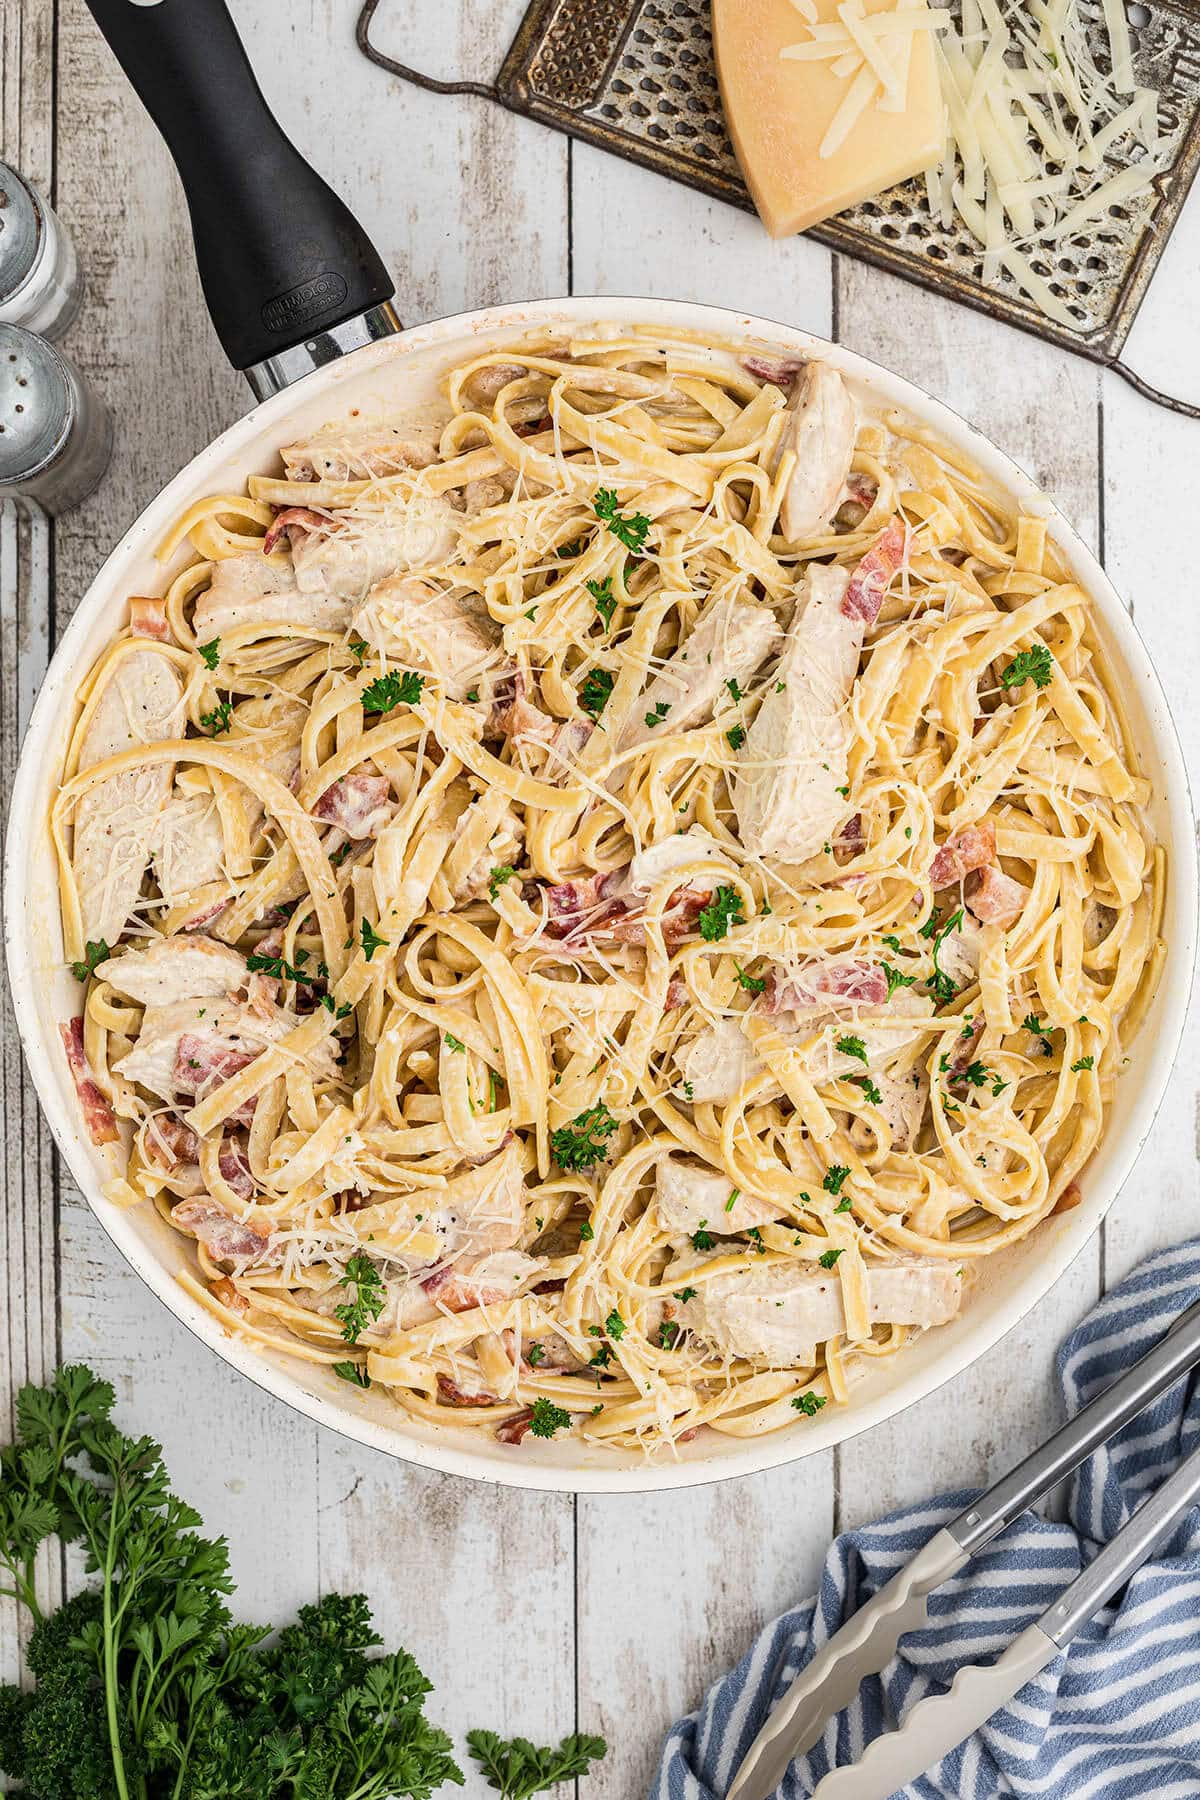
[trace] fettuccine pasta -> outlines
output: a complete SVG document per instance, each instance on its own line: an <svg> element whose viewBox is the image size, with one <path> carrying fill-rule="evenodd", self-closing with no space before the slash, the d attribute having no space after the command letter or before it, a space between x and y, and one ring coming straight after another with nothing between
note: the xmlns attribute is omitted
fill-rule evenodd
<svg viewBox="0 0 1200 1800"><path fill-rule="evenodd" d="M88 1127L113 1160L111 1199L158 1209L189 1244L183 1282L235 1332L380 1390L424 1423L654 1452L707 1430L753 1438L851 1401L856 1374L959 1313L979 1265L1078 1201L1127 1047L1160 968L1165 868L1142 817L1149 795L1091 612L1039 516L1016 511L957 456L903 416L870 416L831 366L767 360L676 336L599 328L486 349L446 373L439 426L353 417L282 449L280 471L193 504L162 545L165 593L142 597L86 681L53 816L67 954L84 986L83 1014L63 1031Z"/></svg>

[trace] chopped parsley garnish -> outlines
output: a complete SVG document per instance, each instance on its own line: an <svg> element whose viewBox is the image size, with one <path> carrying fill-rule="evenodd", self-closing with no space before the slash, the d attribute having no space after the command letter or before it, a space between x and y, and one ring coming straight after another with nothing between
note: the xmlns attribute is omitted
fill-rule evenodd
<svg viewBox="0 0 1200 1800"><path fill-rule="evenodd" d="M626 1328L625 1323L618 1310L613 1309L605 1321L605 1330L609 1338L614 1341L619 1341L624 1335Z"/></svg>
<svg viewBox="0 0 1200 1800"><path fill-rule="evenodd" d="M590 1221L584 1221L580 1227L579 1234L581 1241L593 1241L595 1236L594 1229Z"/></svg>
<svg viewBox="0 0 1200 1800"><path fill-rule="evenodd" d="M332 1365L334 1374L343 1380L364 1389L369 1389L371 1385L371 1379L366 1370L365 1366L351 1361L343 1361Z"/></svg>
<svg viewBox="0 0 1200 1800"><path fill-rule="evenodd" d="M762 1238L761 1229L758 1227L747 1228L746 1234L754 1244L756 1249L759 1254L766 1254L766 1246Z"/></svg>
<svg viewBox="0 0 1200 1800"><path fill-rule="evenodd" d="M812 1417L827 1404L826 1398L811 1391L793 1396L791 1404L794 1409L808 1417Z"/></svg>
<svg viewBox="0 0 1200 1800"><path fill-rule="evenodd" d="M555 1130L551 1135L551 1152L560 1168L568 1172L584 1171L605 1160L609 1153L605 1141L618 1129L618 1122L604 1101L600 1101L576 1116L570 1123Z"/></svg>
<svg viewBox="0 0 1200 1800"><path fill-rule="evenodd" d="M464 1052L466 1047L464 1043L451 1034L446 1032L443 1040L446 1047L453 1052Z"/></svg>
<svg viewBox="0 0 1200 1800"><path fill-rule="evenodd" d="M467 703L474 704L479 701L479 691L476 687L467 692L466 697Z"/></svg>
<svg viewBox="0 0 1200 1800"><path fill-rule="evenodd" d="M848 785L846 785L837 787L836 792L844 798L848 798L850 790Z"/></svg>
<svg viewBox="0 0 1200 1800"><path fill-rule="evenodd" d="M764 992L766 985L766 978L754 977L748 974L735 961L735 967L738 984L746 991L754 995L759 995Z"/></svg>
<svg viewBox="0 0 1200 1800"><path fill-rule="evenodd" d="M898 937L893 934L885 934L882 939L883 943L891 948L897 954L902 953L902 946Z"/></svg>
<svg viewBox="0 0 1200 1800"><path fill-rule="evenodd" d="M579 554L585 541L582 536L557 548L556 555L561 558L574 557Z"/></svg>
<svg viewBox="0 0 1200 1800"><path fill-rule="evenodd" d="M342 1020L349 1016L352 1010L351 1004L347 1002L337 1006L332 996L327 993L319 997L321 1005L328 1011L333 1014L338 1021Z"/></svg>
<svg viewBox="0 0 1200 1800"><path fill-rule="evenodd" d="M216 638L198 646L196 651L209 671L215 671L220 661L220 638Z"/></svg>
<svg viewBox="0 0 1200 1800"><path fill-rule="evenodd" d="M998 1097L1009 1084L997 1075L994 1078L991 1090L992 1097Z"/></svg>
<svg viewBox="0 0 1200 1800"><path fill-rule="evenodd" d="M360 942L366 961L369 963L378 949L387 947L387 940L377 933L366 918L361 921L360 934Z"/></svg>
<svg viewBox="0 0 1200 1800"><path fill-rule="evenodd" d="M618 497L614 489L599 488L594 497L594 508L596 516L633 556L640 556L643 552L651 523L649 518L639 513L626 516L619 511Z"/></svg>
<svg viewBox="0 0 1200 1800"><path fill-rule="evenodd" d="M615 679L611 671L601 668L594 668L588 674L579 692L580 705L594 720L598 720L610 697L614 687Z"/></svg>
<svg viewBox="0 0 1200 1800"><path fill-rule="evenodd" d="M882 1105L882 1094L876 1084L868 1077L856 1078L869 1104L877 1106Z"/></svg>
<svg viewBox="0 0 1200 1800"><path fill-rule="evenodd" d="M731 748L735 751L739 750L745 742L746 733L744 727L739 724L733 727L725 734Z"/></svg>
<svg viewBox="0 0 1200 1800"><path fill-rule="evenodd" d="M838 1203L834 1210L835 1213L840 1214L850 1213L852 1210L852 1200L850 1196L844 1196Z"/></svg>
<svg viewBox="0 0 1200 1800"><path fill-rule="evenodd" d="M737 680L733 678L726 679L725 684L734 702L740 704L744 697L744 694Z"/></svg>
<svg viewBox="0 0 1200 1800"><path fill-rule="evenodd" d="M971 1086L980 1087L985 1086L991 1077L991 1073L982 1061L976 1060L969 1063L964 1072L964 1078Z"/></svg>
<svg viewBox="0 0 1200 1800"><path fill-rule="evenodd" d="M1053 656L1045 645L1039 644L1029 650L1020 652L1002 672L1000 679L1005 688L1019 687L1031 680L1039 691L1051 683L1053 673Z"/></svg>
<svg viewBox="0 0 1200 1800"><path fill-rule="evenodd" d="M736 1187L731 1190L725 1205L724 1211L728 1213L732 1211L740 1195L740 1189Z"/></svg>
<svg viewBox="0 0 1200 1800"><path fill-rule="evenodd" d="M600 1346L589 1360L589 1366L599 1368L609 1367L612 1360L612 1352L608 1346Z"/></svg>
<svg viewBox="0 0 1200 1800"><path fill-rule="evenodd" d="M665 1349L673 1349L680 1332L680 1326L672 1321L662 1321L659 1330L659 1345Z"/></svg>
<svg viewBox="0 0 1200 1800"><path fill-rule="evenodd" d="M918 978L914 975L906 975L885 961L880 964L887 981L887 997L889 1001L895 989L913 986Z"/></svg>
<svg viewBox="0 0 1200 1800"><path fill-rule="evenodd" d="M365 713L387 713L400 704L415 706L420 702L426 677L412 671L391 671L369 683L361 692L360 702Z"/></svg>
<svg viewBox="0 0 1200 1800"><path fill-rule="evenodd" d="M342 1335L347 1342L355 1343L363 1330L375 1321L383 1310L386 1297L385 1287L378 1270L368 1257L357 1253L349 1259L338 1285L354 1287L354 1299L335 1308L334 1315L343 1325Z"/></svg>
<svg viewBox="0 0 1200 1800"><path fill-rule="evenodd" d="M658 701L652 711L647 711L644 717L644 723L647 729L652 729L664 720L670 711L670 703L663 701Z"/></svg>
<svg viewBox="0 0 1200 1800"><path fill-rule="evenodd" d="M1071 1065L1071 1072L1075 1072L1092 1071L1094 1067L1094 1056L1088 1055L1080 1058Z"/></svg>
<svg viewBox="0 0 1200 1800"><path fill-rule="evenodd" d="M535 1437L552 1438L561 1430L569 1429L571 1422L569 1412L542 1396L535 1401L530 1422L530 1429Z"/></svg>
<svg viewBox="0 0 1200 1800"><path fill-rule="evenodd" d="M697 1291L694 1287L689 1286L681 1289L676 1297L680 1304L685 1304L690 1300L696 1297Z"/></svg>
<svg viewBox="0 0 1200 1800"><path fill-rule="evenodd" d="M947 935L963 923L964 912L960 907L952 913L937 931L933 947L934 974L927 983L930 992L939 1004L949 1004L958 992L958 986L946 972L941 969L939 962L939 952ZM922 927L921 936L931 935L926 927Z"/></svg>
<svg viewBox="0 0 1200 1800"><path fill-rule="evenodd" d="M295 953L295 963L289 963L281 956L266 956L252 952L247 959L247 970L251 973L261 973L279 980L289 980L297 984L312 985L322 976L305 973L302 966L308 959L308 952L298 949Z"/></svg>
<svg viewBox="0 0 1200 1800"><path fill-rule="evenodd" d="M719 886L716 891L710 904L699 912L698 921L701 938L707 942L719 941L727 935L732 926L743 923L745 917L742 899L737 890L730 886Z"/></svg>
<svg viewBox="0 0 1200 1800"><path fill-rule="evenodd" d="M531 1368L537 1368L545 1359L546 1353L544 1347L540 1342L534 1341L529 1345L525 1359Z"/></svg>
<svg viewBox="0 0 1200 1800"><path fill-rule="evenodd" d="M823 1179L822 1185L824 1190L835 1196L839 1195L844 1182L851 1172L848 1166L834 1164L828 1169Z"/></svg>
<svg viewBox="0 0 1200 1800"><path fill-rule="evenodd" d="M1022 1021L1022 1029L1039 1036L1046 1034L1047 1028L1041 1020L1031 1012L1026 1014Z"/></svg>
<svg viewBox="0 0 1200 1800"><path fill-rule="evenodd" d="M200 714L200 723L208 736L213 737L231 731L232 707L230 702L227 700L219 703L213 711Z"/></svg>
<svg viewBox="0 0 1200 1800"><path fill-rule="evenodd" d="M591 595L606 630L611 626L611 620L617 604L617 600L612 591L612 578L611 573L601 581L590 579L585 582L585 587Z"/></svg>
<svg viewBox="0 0 1200 1800"><path fill-rule="evenodd" d="M690 1103L694 1100L694 1084L690 1081L684 1080L681 1085L685 1099Z"/></svg>
<svg viewBox="0 0 1200 1800"><path fill-rule="evenodd" d="M821 1267L831 1271L844 1251L841 1247L831 1249L821 1254L818 1260Z"/></svg>
<svg viewBox="0 0 1200 1800"><path fill-rule="evenodd" d="M85 945L85 956L83 960L72 962L71 966L72 974L77 981L84 982L95 973L97 967L111 957L111 951L106 941L102 939L98 942L88 941Z"/></svg>
<svg viewBox="0 0 1200 1800"><path fill-rule="evenodd" d="M691 1241L694 1249L701 1251L713 1248L715 1241L711 1233L706 1230L707 1220L701 1220L699 1228L691 1236Z"/></svg>
<svg viewBox="0 0 1200 1800"><path fill-rule="evenodd" d="M353 636L348 643L348 648L361 666L369 650L369 644L359 636Z"/></svg>
<svg viewBox="0 0 1200 1800"><path fill-rule="evenodd" d="M835 1048L839 1053L866 1063L868 1059L867 1051L863 1041L860 1037L848 1035L837 1038Z"/></svg>
<svg viewBox="0 0 1200 1800"><path fill-rule="evenodd" d="M502 865L492 868L488 882L488 891L489 897L494 903L501 887L508 883L514 876L516 872L512 866Z"/></svg>

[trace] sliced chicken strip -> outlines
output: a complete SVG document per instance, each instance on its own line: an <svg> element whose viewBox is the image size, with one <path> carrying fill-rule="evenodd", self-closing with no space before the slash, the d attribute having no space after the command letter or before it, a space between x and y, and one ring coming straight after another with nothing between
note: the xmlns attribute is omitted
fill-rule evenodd
<svg viewBox="0 0 1200 1800"><path fill-rule="evenodd" d="M854 449L857 422L854 402L840 374L824 363L809 363L796 380L787 406L788 422L781 439L776 463L788 449L796 453L796 463L781 501L780 524L784 538L793 543L824 533L838 508L849 472Z"/></svg>
<svg viewBox="0 0 1200 1800"><path fill-rule="evenodd" d="M211 795L174 795L164 807L160 816L153 858L154 875L165 904L178 904L196 890L222 877L225 872L224 853L225 847L220 815Z"/></svg>
<svg viewBox="0 0 1200 1800"><path fill-rule="evenodd" d="M255 551L219 560L214 566L209 588L197 600L191 626L201 644L240 626L257 626L267 623L335 632L344 631L350 622L350 603L340 595L314 591L301 592L294 569L288 561Z"/></svg>
<svg viewBox="0 0 1200 1800"><path fill-rule="evenodd" d="M298 587L305 595L321 595L355 603L362 601L377 582L415 567L443 563L454 551L461 521L448 500L424 494L395 499L384 506L345 511L334 515L334 528L326 532L309 532L293 544L293 566Z"/></svg>
<svg viewBox="0 0 1200 1800"><path fill-rule="evenodd" d="M225 997L242 986L247 978L247 961L237 950L198 934L160 939L145 950L130 950L101 964L96 973L120 993L144 1006L164 1007L183 1000Z"/></svg>
<svg viewBox="0 0 1200 1800"><path fill-rule="evenodd" d="M796 610L776 682L764 696L741 751L732 791L743 844L751 853L800 863L818 852L833 837L848 808L845 796L849 729L846 704L858 667L864 632L864 621L841 610L850 577L844 568L812 565L805 580L806 596Z"/></svg>
<svg viewBox="0 0 1200 1800"><path fill-rule="evenodd" d="M478 620L450 595L415 576L399 576L378 583L354 615L354 628L372 648L436 677L450 699L463 701L501 661L500 649Z"/></svg>
<svg viewBox="0 0 1200 1800"><path fill-rule="evenodd" d="M693 630L637 699L619 741L623 750L653 737L656 729L673 733L704 722L711 717L719 698L728 697L730 681L744 686L780 643L780 630L774 614L767 607L740 601L720 600L705 609ZM661 727L646 727L645 716L654 712L665 706Z"/></svg>
<svg viewBox="0 0 1200 1800"><path fill-rule="evenodd" d="M436 445L397 426L368 424L355 427L341 426L284 447L280 452L287 480L340 482L369 479L398 472L407 468L421 469L437 461Z"/></svg>
<svg viewBox="0 0 1200 1800"><path fill-rule="evenodd" d="M686 831L675 834L637 852L628 867L626 880L628 889L640 896L645 897L670 873L701 860L718 862L732 868L724 848L700 827L692 826Z"/></svg>
<svg viewBox="0 0 1200 1800"><path fill-rule="evenodd" d="M428 1197L435 1208L431 1215L432 1226L445 1236L454 1253L478 1254L509 1249L515 1245L524 1223L525 1188L520 1146L515 1137L485 1163L466 1169Z"/></svg>
<svg viewBox="0 0 1200 1800"><path fill-rule="evenodd" d="M881 1070L872 1078L879 1095L878 1109L891 1135L890 1146L893 1151L907 1150L915 1144L924 1118L929 1096L929 1081L923 1071L914 1070L905 1076L893 1076ZM861 1149L874 1135L863 1121L856 1121L851 1130L852 1141Z"/></svg>
<svg viewBox="0 0 1200 1800"><path fill-rule="evenodd" d="M75 811L72 859L86 941L117 943L139 895L162 811L173 784L173 765L163 764L133 769L112 776L82 796ZM116 659L84 736L78 761L81 772L109 757L138 746L181 737L185 722L182 678L169 656L148 646Z"/></svg>
<svg viewBox="0 0 1200 1800"><path fill-rule="evenodd" d="M780 1208L736 1190L726 1175L702 1163L672 1155L659 1163L656 1172L656 1202L660 1221L670 1233L689 1236L705 1227L715 1234L724 1235L747 1231L785 1216Z"/></svg>
<svg viewBox="0 0 1200 1800"><path fill-rule="evenodd" d="M718 1353L782 1367L813 1364L818 1347L844 1332L846 1325L840 1281L837 1275L776 1267L732 1273L699 1285L697 1294L678 1309L678 1319ZM867 1267L866 1280L870 1322L928 1328L946 1323L958 1314L963 1284L955 1269L934 1261Z"/></svg>
<svg viewBox="0 0 1200 1800"><path fill-rule="evenodd" d="M147 1005L134 1047L114 1066L116 1072L168 1101L210 1090L296 1027L297 1015L262 1004L251 1005L198 998L161 1005ZM313 1053L308 1064L315 1078L330 1078L336 1074L336 1041L324 1040ZM188 1053L181 1058L181 1042L188 1040Z"/></svg>
<svg viewBox="0 0 1200 1800"><path fill-rule="evenodd" d="M743 1033L736 1018L727 1018L720 1021L690 1041L674 1054L686 1097L698 1103L726 1103L732 1100L744 1085L762 1073L765 1067L757 1052Z"/></svg>

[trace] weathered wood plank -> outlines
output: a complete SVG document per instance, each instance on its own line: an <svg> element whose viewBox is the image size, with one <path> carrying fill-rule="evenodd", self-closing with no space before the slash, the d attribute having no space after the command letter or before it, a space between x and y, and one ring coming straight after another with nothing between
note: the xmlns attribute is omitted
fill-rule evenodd
<svg viewBox="0 0 1200 1800"><path fill-rule="evenodd" d="M54 80L53 44L55 0L6 0L0 11L0 157L53 197L53 102Z"/></svg>
<svg viewBox="0 0 1200 1800"><path fill-rule="evenodd" d="M588 1800L624 1800L647 1791L665 1731L742 1652L758 1627L813 1586L833 1523L832 1461L823 1456L770 1475L658 1497L579 1500L579 1728L603 1733L611 1746L606 1760L580 1788ZM830 260L823 248L800 240L772 244L755 219L578 144L573 151L573 291L675 297L757 312L827 334L831 320Z"/></svg>

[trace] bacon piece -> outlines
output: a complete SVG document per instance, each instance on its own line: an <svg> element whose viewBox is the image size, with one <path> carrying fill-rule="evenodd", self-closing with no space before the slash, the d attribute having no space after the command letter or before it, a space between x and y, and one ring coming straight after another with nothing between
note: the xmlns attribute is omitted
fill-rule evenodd
<svg viewBox="0 0 1200 1800"><path fill-rule="evenodd" d="M882 1006L888 1002L888 983L883 968L864 960L843 959L826 962L812 961L791 974L775 969L770 970L762 1003L766 1012L825 1010L861 1005Z"/></svg>
<svg viewBox="0 0 1200 1800"><path fill-rule="evenodd" d="M551 934L557 937L570 937L589 927L584 924L588 914L597 914L599 909L607 904L611 908L614 903L611 898L626 874L625 868L578 878L554 885L544 890L549 914Z"/></svg>
<svg viewBox="0 0 1200 1800"><path fill-rule="evenodd" d="M1007 927L1019 917L1028 899L1031 890L989 863L981 872L979 882L974 891L967 899L967 906L982 923Z"/></svg>
<svg viewBox="0 0 1200 1800"><path fill-rule="evenodd" d="M490 1305L497 1305L512 1298L512 1288L473 1283L459 1277L453 1265L447 1265L419 1279L419 1284L427 1296L444 1312L458 1313Z"/></svg>
<svg viewBox="0 0 1200 1800"><path fill-rule="evenodd" d="M230 903L228 898L220 898L204 907L182 925L181 930L188 933L201 931L224 911Z"/></svg>
<svg viewBox="0 0 1200 1800"><path fill-rule="evenodd" d="M980 1019L973 1023L967 1036L959 1039L957 1048L946 1073L947 1086L954 1087L962 1084L966 1076L967 1069L975 1059L975 1052L984 1033L984 1021Z"/></svg>
<svg viewBox="0 0 1200 1800"><path fill-rule="evenodd" d="M882 605L884 594L893 576L904 561L906 545L906 529L903 519L896 515L874 545L862 559L853 574L841 603L841 611L845 616L861 618L868 629L875 623Z"/></svg>
<svg viewBox="0 0 1200 1800"><path fill-rule="evenodd" d="M683 978L677 975L672 975L668 983L664 1006L664 1011L669 1012L680 1009L687 1003L688 997L687 985Z"/></svg>
<svg viewBox="0 0 1200 1800"><path fill-rule="evenodd" d="M196 1133L173 1113L152 1115L148 1121L144 1137L146 1152L150 1159L160 1166L169 1168L182 1164L194 1164L198 1162L200 1141Z"/></svg>
<svg viewBox="0 0 1200 1800"><path fill-rule="evenodd" d="M499 673L493 686L491 708L484 735L489 738L549 740L558 732L560 723L527 698L528 685L522 671L514 666Z"/></svg>
<svg viewBox="0 0 1200 1800"><path fill-rule="evenodd" d="M786 391L791 389L800 371L806 366L803 360L786 358L773 359L752 354L741 359L742 367L750 374L768 384L776 386Z"/></svg>
<svg viewBox="0 0 1200 1800"><path fill-rule="evenodd" d="M930 866L930 880L935 890L955 884L971 873L994 863L996 855L995 827L989 820L979 824L968 825L945 841L937 850Z"/></svg>
<svg viewBox="0 0 1200 1800"><path fill-rule="evenodd" d="M281 537L285 535L293 547L298 539L313 533L328 535L340 527L342 522L311 508L294 506L285 508L278 512L262 542L262 555L269 555L277 546Z"/></svg>
<svg viewBox="0 0 1200 1800"><path fill-rule="evenodd" d="M233 1049L214 1033L184 1032L180 1035L171 1081L177 1091L199 1098L229 1079L251 1063L260 1052L245 1052ZM237 1123L247 1124L251 1122L256 1099L252 1099L230 1117Z"/></svg>
<svg viewBox="0 0 1200 1800"><path fill-rule="evenodd" d="M529 1407L524 1409L497 1427L494 1434L497 1440L506 1444L520 1445L529 1431L533 1417L533 1408Z"/></svg>
<svg viewBox="0 0 1200 1800"><path fill-rule="evenodd" d="M311 809L314 818L331 823L356 842L376 837L393 816L390 798L391 785L387 776L377 774L352 773L334 783L317 798Z"/></svg>
<svg viewBox="0 0 1200 1800"><path fill-rule="evenodd" d="M255 1183L240 1142L227 1136L223 1141L218 1160L220 1174L230 1188L240 1199L249 1200L255 1192Z"/></svg>
<svg viewBox="0 0 1200 1800"><path fill-rule="evenodd" d="M78 1016L60 1026L60 1034L81 1106L85 1124L92 1142L98 1146L118 1141L119 1133L113 1109L94 1079L85 1055L82 1017Z"/></svg>
<svg viewBox="0 0 1200 1800"><path fill-rule="evenodd" d="M169 640L170 630L166 613L166 605L164 599L141 596L132 596L129 603L131 632L132 636L163 642Z"/></svg>
<svg viewBox="0 0 1200 1800"><path fill-rule="evenodd" d="M249 1303L227 1276L209 1282L209 1291L221 1305L243 1317L249 1313Z"/></svg>
<svg viewBox="0 0 1200 1800"><path fill-rule="evenodd" d="M270 1236L248 1222L234 1219L216 1202L205 1199L189 1199L176 1204L171 1211L172 1221L191 1233L209 1252L214 1261L234 1263L280 1261L283 1253Z"/></svg>
<svg viewBox="0 0 1200 1800"><path fill-rule="evenodd" d="M437 1378L438 1398L442 1404L455 1407L477 1407L498 1404L498 1397L486 1392L468 1392L447 1376L439 1373Z"/></svg>
<svg viewBox="0 0 1200 1800"><path fill-rule="evenodd" d="M866 839L862 824L862 816L859 811L846 820L833 844L835 861L840 865L852 860L866 846Z"/></svg>

